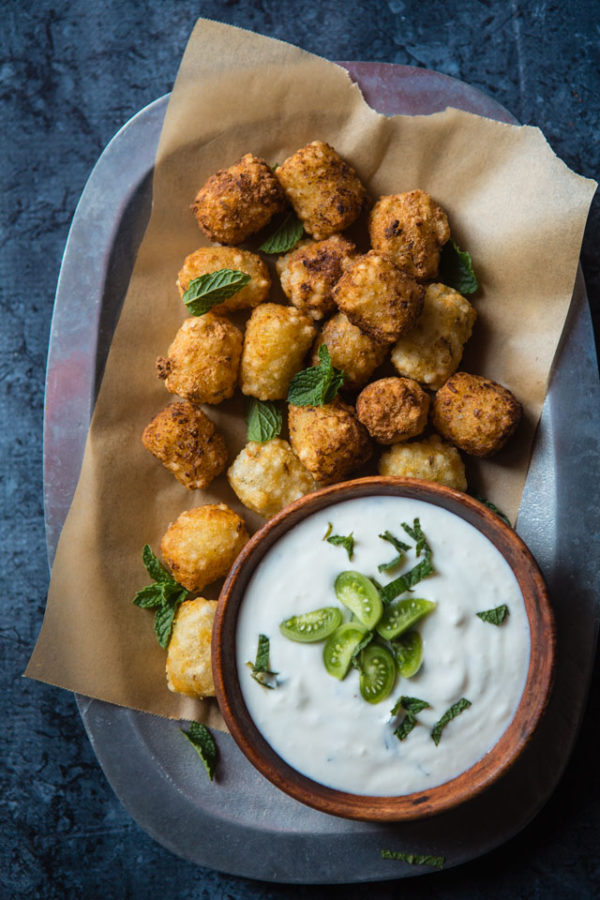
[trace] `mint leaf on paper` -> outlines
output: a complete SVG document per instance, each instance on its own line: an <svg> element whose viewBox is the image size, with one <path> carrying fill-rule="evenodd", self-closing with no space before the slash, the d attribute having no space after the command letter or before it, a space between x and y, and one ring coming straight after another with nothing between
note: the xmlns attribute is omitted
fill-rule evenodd
<svg viewBox="0 0 600 900"><path fill-rule="evenodd" d="M211 781L213 780L217 761L217 748L213 736L207 727L200 723L192 722L187 732L180 728L180 730L190 742L198 754L206 770Z"/></svg>
<svg viewBox="0 0 600 900"><path fill-rule="evenodd" d="M147 586L138 591L134 597L132 602L140 608L155 609L154 622L154 630L159 644L163 649L167 648L172 632L174 619L180 604L186 600L189 594L188 590L176 581L154 554L149 545L145 545L142 552L142 559L148 573L155 583Z"/></svg>
<svg viewBox="0 0 600 900"><path fill-rule="evenodd" d="M431 733L431 736L436 746L439 744L442 734L443 729L455 718L461 713L472 705L470 701L463 697L449 708L434 726Z"/></svg>
<svg viewBox="0 0 600 900"><path fill-rule="evenodd" d="M250 274L237 270L224 268L213 272L204 274L191 280L182 298L190 315L197 316L203 315L216 305L220 304L243 288L250 280Z"/></svg>
<svg viewBox="0 0 600 900"><path fill-rule="evenodd" d="M289 387L287 399L290 404L303 407L324 405L332 401L344 383L344 373L332 365L331 359L327 346L324 344L319 347L318 355L320 360L319 364L300 371L293 377Z"/></svg>
<svg viewBox="0 0 600 900"><path fill-rule="evenodd" d="M270 641L269 637L263 634L259 634L256 657L254 663L248 662L247 664L251 670L251 676L265 688L272 689L276 686L274 679L278 673L270 670L270 663L269 659L270 651Z"/></svg>
<svg viewBox="0 0 600 900"><path fill-rule="evenodd" d="M280 434L283 420L281 410L271 401L262 401L254 398L250 401L246 418L247 426L247 440L261 443L266 442L274 438Z"/></svg>
<svg viewBox="0 0 600 900"><path fill-rule="evenodd" d="M485 622L492 624L499 627L505 620L509 614L509 608L505 603L495 608L488 610L477 612L476 615Z"/></svg>
<svg viewBox="0 0 600 900"><path fill-rule="evenodd" d="M473 494L474 498L489 508L492 512L496 513L499 517L507 526L512 527L511 523L507 516L494 504L490 501L478 494Z"/></svg>
<svg viewBox="0 0 600 900"><path fill-rule="evenodd" d="M440 261L440 278L442 282L464 295L469 295L474 293L478 290L479 284L473 268L471 257L468 251L461 250L454 241L450 239L442 250Z"/></svg>
<svg viewBox="0 0 600 900"><path fill-rule="evenodd" d="M267 254L282 254L292 250L300 240L305 232L302 224L294 212L290 211L281 224L276 230L258 249Z"/></svg>
<svg viewBox="0 0 600 900"><path fill-rule="evenodd" d="M381 850L381 858L397 860L405 862L411 865L424 865L439 869L443 869L445 862L445 856L426 855L387 850Z"/></svg>

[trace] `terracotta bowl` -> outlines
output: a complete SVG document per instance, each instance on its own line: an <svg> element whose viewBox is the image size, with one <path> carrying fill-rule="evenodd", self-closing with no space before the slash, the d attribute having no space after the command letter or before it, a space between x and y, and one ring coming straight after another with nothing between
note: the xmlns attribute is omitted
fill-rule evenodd
<svg viewBox="0 0 600 900"><path fill-rule="evenodd" d="M415 479L372 477L336 484L302 498L272 518L253 536L236 561L222 589L213 632L213 671L217 698L225 721L233 737L250 762L273 784L296 799L323 812L348 818L375 821L394 821L424 818L452 808L472 798L499 778L516 760L530 739L546 707L552 686L555 652L554 622L543 577L532 555L516 533L485 505L461 492L428 482ZM490 540L505 558L517 579L523 596L530 629L530 659L526 684L514 718L495 746L465 772L445 783L427 790L399 796L371 796L352 794L322 785L300 773L278 756L256 727L249 714L241 691L236 662L236 630L238 614L246 588L255 569L271 546L290 529L311 514L342 501L373 495L387 495L421 500L452 512L472 525Z"/></svg>

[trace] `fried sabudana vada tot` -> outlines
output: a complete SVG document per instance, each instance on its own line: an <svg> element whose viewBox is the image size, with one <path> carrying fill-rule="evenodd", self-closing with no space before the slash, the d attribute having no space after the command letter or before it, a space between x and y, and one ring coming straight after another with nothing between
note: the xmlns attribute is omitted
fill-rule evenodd
<svg viewBox="0 0 600 900"><path fill-rule="evenodd" d="M161 553L175 580L188 590L193 592L200 591L207 585L226 575L237 556L249 538L244 521L233 511L223 503L198 507L182 513L169 527L162 538L160 546Z"/></svg>
<svg viewBox="0 0 600 900"><path fill-rule="evenodd" d="M242 332L224 317L216 316L209 312L201 316L186 318L169 348L167 357L158 357L156 365L159 377L164 380L168 391L196 403L217 404L233 395L236 385L243 343Z"/></svg>
<svg viewBox="0 0 600 900"><path fill-rule="evenodd" d="M434 398L431 421L438 432L449 441L467 453L479 457L488 457L501 449L517 428L522 415L522 407L510 390L487 378L458 371L438 390Z"/></svg>
<svg viewBox="0 0 600 900"><path fill-rule="evenodd" d="M395 444L382 454L378 466L379 475L423 479L439 483L458 490L464 491L468 488L464 464L457 449L444 441L439 435L433 435L422 440Z"/></svg>
<svg viewBox="0 0 600 900"><path fill-rule="evenodd" d="M281 282L282 289L293 305L316 320L320 320L334 312L336 308L332 295L333 288L350 263L356 252L355 245L340 235L335 235L323 241L303 241L293 250L277 260L276 266Z"/></svg>
<svg viewBox="0 0 600 900"><path fill-rule="evenodd" d="M377 380L366 386L356 400L356 410L358 419L367 429L372 438L381 444L388 445L408 440L422 433L427 424L430 402L430 398L417 382L406 378L389 377Z"/></svg>
<svg viewBox="0 0 600 900"><path fill-rule="evenodd" d="M268 297L271 286L271 280L267 266L257 254L237 248L225 247L205 247L197 250L185 258L183 266L178 275L176 284L182 298L191 281L201 276L223 269L237 270L250 275L250 282L221 303L212 307L211 311L216 314L238 309L253 308Z"/></svg>
<svg viewBox="0 0 600 900"><path fill-rule="evenodd" d="M289 420L290 444L300 460L318 482L326 484L338 481L368 461L372 454L372 447L367 431L357 418L353 407L337 399L330 403L322 406L300 407L289 404Z"/></svg>
<svg viewBox="0 0 600 900"><path fill-rule="evenodd" d="M457 368L462 357L464 345L470 337L477 315L476 311L469 301L456 291L442 284L433 283L426 288L422 313L413 328L399 338L392 351L391 360L399 374L411 378L432 389L438 389Z"/></svg>
<svg viewBox="0 0 600 900"><path fill-rule="evenodd" d="M387 256L372 250L366 254L358 257L338 282L333 291L333 297L338 307L352 323L380 343L393 343L416 323L423 305L424 288L411 277L397 268Z"/></svg>
<svg viewBox="0 0 600 900"><path fill-rule="evenodd" d="M449 239L450 231L446 215L439 205L423 190L414 190L406 193L380 197L371 211L369 219L369 231L373 248L388 255L399 267L421 282L436 278L438 272L441 248Z"/></svg>
<svg viewBox="0 0 600 900"><path fill-rule="evenodd" d="M261 400L276 400L286 398L291 379L302 367L304 357L311 345L316 332L312 319L293 307L269 303L265 303L254 310L246 326L240 372L240 386L243 393Z"/></svg>
<svg viewBox="0 0 600 900"><path fill-rule="evenodd" d="M329 352L333 366L344 371L345 376L344 387L352 391L358 390L366 384L374 370L384 362L389 348L388 345L379 343L350 322L343 313L338 313L325 323L313 346L312 365L318 365L320 361L318 354L319 347L325 343Z"/></svg>
<svg viewBox="0 0 600 900"><path fill-rule="evenodd" d="M276 169L275 174L305 229L315 240L320 241L348 228L358 217L366 201L366 191L354 169L327 143L316 140L295 152Z"/></svg>
<svg viewBox="0 0 600 900"><path fill-rule="evenodd" d="M227 477L233 490L244 505L265 518L272 516L284 507L315 489L314 479L298 458L287 441L277 438L262 443L249 442L238 455L227 472Z"/></svg>
<svg viewBox="0 0 600 900"><path fill-rule="evenodd" d="M211 638L217 602L198 597L183 602L177 611L173 624L173 629L167 650L166 671L167 683L169 690L200 699L215 696L211 659Z"/></svg>
<svg viewBox="0 0 600 900"><path fill-rule="evenodd" d="M180 400L171 404L157 414L144 430L142 437L142 443L187 489L192 490L205 488L225 469L228 456L225 440L202 410L187 400Z"/></svg>
<svg viewBox="0 0 600 900"><path fill-rule="evenodd" d="M285 201L282 189L271 168L265 160L248 153L229 168L220 170L209 178L199 191L191 208L199 225L211 241L228 245L241 243L266 225L274 214L284 209Z"/></svg>

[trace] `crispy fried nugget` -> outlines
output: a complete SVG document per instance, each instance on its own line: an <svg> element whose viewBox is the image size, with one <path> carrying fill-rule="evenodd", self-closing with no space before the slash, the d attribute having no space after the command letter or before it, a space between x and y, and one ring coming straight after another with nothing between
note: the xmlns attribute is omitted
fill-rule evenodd
<svg viewBox="0 0 600 900"><path fill-rule="evenodd" d="M249 537L243 520L223 503L198 507L184 512L169 527L162 538L160 547L163 558L177 581L189 591L200 591L207 585L226 574Z"/></svg>
<svg viewBox="0 0 600 900"><path fill-rule="evenodd" d="M220 170L209 178L199 191L191 208L199 225L211 241L229 245L240 243L265 226L274 214L284 209L285 201L283 191L270 166L262 159L248 153L229 168Z"/></svg>
<svg viewBox="0 0 600 900"><path fill-rule="evenodd" d="M518 426L522 413L522 406L508 389L484 377L457 371L437 392L434 399L432 414L433 425L445 438L469 454L481 457L490 456L502 448Z"/></svg>
<svg viewBox="0 0 600 900"><path fill-rule="evenodd" d="M198 597L183 602L179 607L174 620L172 633L167 650L166 671L167 682L169 690L201 699L215 695L211 661L211 641L214 618L218 602Z"/></svg>
<svg viewBox="0 0 600 900"><path fill-rule="evenodd" d="M277 168L275 173L295 211L308 233L318 242L349 227L358 217L366 201L366 191L353 168L328 144L317 140L300 149Z"/></svg>
<svg viewBox="0 0 600 900"><path fill-rule="evenodd" d="M243 340L241 331L224 317L207 314L189 318L184 321L168 351L168 357L158 357L156 365L159 377L164 380L167 390L193 402L200 403L217 404L233 395L237 380Z"/></svg>
<svg viewBox="0 0 600 900"><path fill-rule="evenodd" d="M238 309L253 308L267 298L271 287L271 280L267 266L257 254L237 248L225 247L205 247L197 250L186 258L177 278L177 287L182 297L191 281L203 275L223 269L239 270L251 276L250 282L226 300L212 308L212 312L216 314Z"/></svg>
<svg viewBox="0 0 600 900"><path fill-rule="evenodd" d="M320 320L335 311L335 305L332 295L332 289L349 265L356 251L355 245L340 235L335 235L323 241L303 241L294 250L277 260L276 267L281 280L281 285L286 295L296 307L316 320Z"/></svg>
<svg viewBox="0 0 600 900"><path fill-rule="evenodd" d="M390 377L377 380L366 386L356 400L356 410L358 419L367 429L372 438L384 445L388 445L407 440L421 434L427 423L430 402L430 398L415 381L405 378Z"/></svg>
<svg viewBox="0 0 600 900"><path fill-rule="evenodd" d="M315 407L305 407L289 406L289 422L290 442L293 449L304 465L318 482L325 484L341 480L347 475L361 466L371 457L372 447L367 431L357 419L353 407L337 399L331 403Z"/></svg>
<svg viewBox="0 0 600 900"><path fill-rule="evenodd" d="M381 343L392 343L415 324L422 310L424 289L411 277L397 268L387 256L372 250L366 254L358 257L338 282L333 291L333 297L338 307L354 325Z"/></svg>
<svg viewBox="0 0 600 900"><path fill-rule="evenodd" d="M235 493L246 507L264 517L270 517L290 503L315 490L314 479L298 458L287 441L275 438L264 443L250 442L245 446L236 458L227 473L228 480Z"/></svg>
<svg viewBox="0 0 600 900"><path fill-rule="evenodd" d="M412 378L432 389L438 389L456 369L462 357L463 347L471 335L477 314L470 302L453 289L442 284L431 284L426 288L422 313L412 329L400 337L392 351L391 359L399 374Z"/></svg>
<svg viewBox="0 0 600 900"><path fill-rule="evenodd" d="M338 313L325 323L313 347L312 364L316 366L319 362L318 350L323 343L328 347L333 366L344 371L345 377L344 386L350 390L359 390L368 380L375 369L383 363L388 351L388 345L379 343L350 322L343 313Z"/></svg>
<svg viewBox="0 0 600 900"><path fill-rule="evenodd" d="M431 280L437 276L441 248L450 238L450 231L446 215L439 205L435 203L427 193L421 190L414 190L408 193L384 196L379 199L371 211L369 219L369 231L373 248L390 256L397 265L413 277L421 281Z"/></svg>
<svg viewBox="0 0 600 900"><path fill-rule="evenodd" d="M155 417L146 427L142 436L144 446L171 471L180 483L190 490L205 488L224 470L228 456L225 440L202 410L187 400L182 400L171 404L161 411Z"/></svg>
<svg viewBox="0 0 600 900"><path fill-rule="evenodd" d="M464 464L457 449L436 434L422 440L395 444L380 457L378 469L380 475L423 479L436 482L458 490L466 491L467 483Z"/></svg>
<svg viewBox="0 0 600 900"><path fill-rule="evenodd" d="M304 357L312 343L316 330L312 320L294 307L284 306L272 303L265 303L254 310L247 324L240 370L240 386L243 393L261 400L285 399L292 378L302 367Z"/></svg>

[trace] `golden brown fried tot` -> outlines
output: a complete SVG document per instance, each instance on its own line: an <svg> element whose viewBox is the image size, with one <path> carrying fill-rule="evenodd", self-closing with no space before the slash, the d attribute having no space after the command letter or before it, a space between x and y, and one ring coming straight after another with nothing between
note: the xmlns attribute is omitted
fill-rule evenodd
<svg viewBox="0 0 600 900"><path fill-rule="evenodd" d="M366 201L366 191L353 168L341 158L331 146L321 141L314 141L287 158L275 173L304 228L315 240L320 241L349 227L358 217Z"/></svg>
<svg viewBox="0 0 600 900"><path fill-rule="evenodd" d="M270 517L290 503L315 490L314 479L298 458L287 441L277 438L262 443L249 442L237 456L227 473L228 480L235 493L245 506L264 517Z"/></svg>
<svg viewBox="0 0 600 900"><path fill-rule="evenodd" d="M201 591L205 586L226 575L233 562L249 538L244 521L223 503L198 507L184 512L168 528L161 541L160 547L162 555L174 578L189 591Z"/></svg>
<svg viewBox="0 0 600 900"><path fill-rule="evenodd" d="M412 378L432 389L438 389L457 368L462 357L464 345L470 338L477 314L474 308L461 294L442 284L431 284L426 288L422 313L414 327L399 338L392 351L391 360L400 375Z"/></svg>
<svg viewBox="0 0 600 900"><path fill-rule="evenodd" d="M333 296L338 307L352 323L377 341L389 344L397 340L399 336L414 326L422 310L424 288L411 277L398 269L388 257L372 250L356 259L335 286Z"/></svg>
<svg viewBox="0 0 600 900"><path fill-rule="evenodd" d="M271 287L271 280L267 266L257 254L237 248L225 247L205 247L197 250L186 258L177 278L177 287L182 298L191 281L203 275L223 269L239 270L251 276L250 282L220 304L213 306L211 311L216 314L238 309L253 308L267 298Z"/></svg>
<svg viewBox="0 0 600 900"><path fill-rule="evenodd" d="M225 440L202 410L187 400L182 400L171 404L157 414L144 430L142 437L143 444L177 479L183 485L190 490L205 488L224 470L228 456Z"/></svg>
<svg viewBox="0 0 600 900"><path fill-rule="evenodd" d="M229 168L220 170L209 178L199 191L191 208L199 225L211 241L229 245L241 243L247 238L264 227L275 213L281 211L285 205L285 198L279 182L274 176L272 169L264 160L248 153Z"/></svg>
<svg viewBox="0 0 600 900"><path fill-rule="evenodd" d="M450 237L450 231L446 215L439 205L423 190L414 190L408 193L384 196L379 199L371 211L369 219L369 231L373 248L390 256L399 268L421 281L431 280L437 276L441 249Z"/></svg>
<svg viewBox="0 0 600 900"><path fill-rule="evenodd" d="M457 449L444 441L437 434L421 440L395 444L380 457L378 468L379 475L423 479L439 483L458 490L466 491L467 483L464 464Z"/></svg>
<svg viewBox="0 0 600 900"><path fill-rule="evenodd" d="M172 634L167 648L166 675L169 690L200 699L215 696L211 662L211 641L213 625L217 602L198 597L183 602L179 607L174 620Z"/></svg>
<svg viewBox="0 0 600 900"><path fill-rule="evenodd" d="M372 453L372 446L367 432L356 417L353 407L337 399L331 403L315 407L305 407L289 406L289 423L290 442L293 449L304 465L318 482L326 484L341 480L347 475L368 461Z"/></svg>
<svg viewBox="0 0 600 900"><path fill-rule="evenodd" d="M253 311L246 328L240 373L240 386L243 393L261 400L273 400L286 398L291 379L302 367L303 359L313 340L316 332L312 319L298 311L295 307L283 306L272 303L264 303Z"/></svg>
<svg viewBox="0 0 600 900"><path fill-rule="evenodd" d="M522 413L522 406L508 389L495 382L484 377L463 372L456 372L436 393L433 404L432 421L435 428L448 440L467 453L480 457L490 456L502 448L518 426Z"/></svg>
<svg viewBox="0 0 600 900"><path fill-rule="evenodd" d="M356 251L355 245L340 235L335 235L323 241L303 241L294 250L277 260L276 266L284 293L296 307L316 320L320 320L335 311L335 305L332 295L332 289L349 265Z"/></svg>
<svg viewBox="0 0 600 900"><path fill-rule="evenodd" d="M189 318L184 321L168 351L168 357L159 357L156 364L159 377L164 380L168 391L196 403L216 404L232 396L236 385L242 349L242 332L224 317L207 314Z"/></svg>
<svg viewBox="0 0 600 900"><path fill-rule="evenodd" d="M408 440L422 433L427 423L430 402L430 398L415 381L405 378L390 377L377 380L366 386L356 400L356 410L358 419L367 429L372 438L384 445L388 445Z"/></svg>
<svg viewBox="0 0 600 900"><path fill-rule="evenodd" d="M325 323L314 345L312 359L313 366L319 363L318 349L324 343L329 351L333 366L344 371L345 376L344 387L353 391L358 390L365 385L375 369L383 363L388 351L388 345L379 343L350 322L343 313L338 313Z"/></svg>

